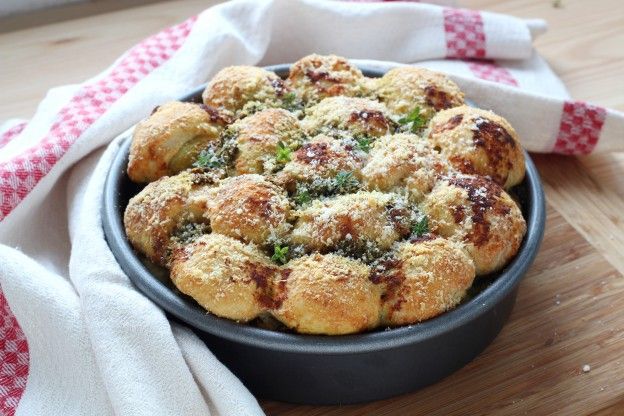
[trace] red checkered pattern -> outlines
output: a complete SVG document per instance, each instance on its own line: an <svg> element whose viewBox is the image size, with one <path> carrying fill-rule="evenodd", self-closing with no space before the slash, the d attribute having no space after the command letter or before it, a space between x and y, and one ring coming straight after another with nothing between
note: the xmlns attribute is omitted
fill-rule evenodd
<svg viewBox="0 0 624 416"><path fill-rule="evenodd" d="M115 102L139 81L170 58L173 53L180 47L188 35L196 19L194 17L178 25L174 26L148 38L133 48L120 60L118 64L99 80L83 86L80 90L59 113L48 134L37 144L10 161L0 164L0 221L7 216L12 210L52 168L84 131L94 123ZM0 289L0 413L5 416L14 414L25 387L28 373L28 344ZM0 146L7 143L22 131L26 123L14 127L0 137Z"/></svg>
<svg viewBox="0 0 624 416"><path fill-rule="evenodd" d="M605 120L606 114L606 109L583 102L579 101L566 101L563 108L558 135L553 151L557 153L568 154L587 154L592 152L599 139L601 130Z"/></svg>
<svg viewBox="0 0 624 416"><path fill-rule="evenodd" d="M494 60L483 60L479 61L473 60L475 61L467 61L466 64L473 74L478 78L512 86L518 86L517 82L506 68L498 66Z"/></svg>
<svg viewBox="0 0 624 416"><path fill-rule="evenodd" d="M29 356L28 345L24 334L17 322L0 287L0 414L7 416L13 416L25 388L27 379L29 362Z"/></svg>
<svg viewBox="0 0 624 416"><path fill-rule="evenodd" d="M483 22L480 12L465 9L445 8L443 12L444 18L444 26L448 58L484 58L486 54L485 31L484 33Z"/></svg>
<svg viewBox="0 0 624 416"><path fill-rule="evenodd" d="M4 147L7 144L23 131L27 124L26 122L22 122L17 124L6 131L0 136L0 148Z"/></svg>
<svg viewBox="0 0 624 416"><path fill-rule="evenodd" d="M99 80L84 86L59 113L48 134L36 145L28 149L11 161L0 164L0 220L6 217L53 167L85 130L89 127L132 87L148 74L167 60L180 47L190 31L196 19L194 17L178 25L169 28L146 39L129 51L109 73Z"/></svg>

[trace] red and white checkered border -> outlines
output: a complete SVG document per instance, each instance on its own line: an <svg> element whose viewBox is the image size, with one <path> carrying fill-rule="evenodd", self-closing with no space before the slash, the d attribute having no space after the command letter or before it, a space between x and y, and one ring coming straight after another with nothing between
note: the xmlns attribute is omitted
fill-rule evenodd
<svg viewBox="0 0 624 416"><path fill-rule="evenodd" d="M196 19L194 17L178 25L173 26L146 39L131 49L109 73L98 81L83 86L80 90L59 113L48 134L38 143L10 161L0 164L0 220L5 218L52 168L80 136L88 128L134 85L167 60L180 47L190 31Z"/></svg>
<svg viewBox="0 0 624 416"><path fill-rule="evenodd" d="M85 130L89 127L132 87L152 71L167 61L184 42L198 17L195 16L177 25L173 26L146 39L131 49L109 73L96 82L84 85L65 107L61 109L47 135L42 138L38 144L28 149L10 161L0 164L0 221L6 217L53 167ZM0 411L2 415L13 416L26 385L29 363L29 357L27 341L3 294L0 289ZM0 147L4 145L17 136L27 124L23 123L11 128L0 137Z"/></svg>
<svg viewBox="0 0 624 416"><path fill-rule="evenodd" d="M553 152L569 155L588 154L592 152L598 142L600 135L606 116L606 109L598 106L592 105L582 101L566 101L564 104L560 121L560 125Z"/></svg>
<svg viewBox="0 0 624 416"><path fill-rule="evenodd" d="M26 338L15 317L11 311L4 295L0 287L0 414L7 416L11 416L15 413L17 406L25 388L28 374L29 362L29 352Z"/></svg>
<svg viewBox="0 0 624 416"><path fill-rule="evenodd" d="M465 63L476 78L517 87L518 83L509 70L500 66L493 60L470 60Z"/></svg>
<svg viewBox="0 0 624 416"><path fill-rule="evenodd" d="M4 132L0 137L0 149L7 145L11 141L16 137L23 131L27 124L27 122L22 122L15 125Z"/></svg>
<svg viewBox="0 0 624 416"><path fill-rule="evenodd" d="M483 20L480 12L471 10L454 8L444 8L443 12L444 20L444 27L447 50L447 58L475 58L480 59L486 57L486 39L484 29Z"/></svg>

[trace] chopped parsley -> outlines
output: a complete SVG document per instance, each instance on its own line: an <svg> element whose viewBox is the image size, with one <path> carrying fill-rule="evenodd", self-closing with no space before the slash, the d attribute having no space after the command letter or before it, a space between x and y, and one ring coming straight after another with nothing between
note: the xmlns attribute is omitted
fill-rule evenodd
<svg viewBox="0 0 624 416"><path fill-rule="evenodd" d="M371 142L372 142L371 138L364 136L362 137L354 139L357 141L357 147L361 150L367 153L370 151Z"/></svg>
<svg viewBox="0 0 624 416"><path fill-rule="evenodd" d="M279 163L286 163L291 160L292 156L292 149L280 141L277 146L276 155L276 161Z"/></svg>
<svg viewBox="0 0 624 416"><path fill-rule="evenodd" d="M309 191L306 189L299 189L299 187L298 186L297 192L294 197L295 202L299 205L303 205L311 201L312 198Z"/></svg>
<svg viewBox="0 0 624 416"><path fill-rule="evenodd" d="M287 256L289 250L289 246L283 246L283 247L278 244L277 244L275 245L274 246L274 253L271 258L271 260L275 262L280 264L284 264L288 261Z"/></svg>
<svg viewBox="0 0 624 416"><path fill-rule="evenodd" d="M353 176L353 172L348 172L342 171L337 174L333 181L333 191L336 193L348 193L357 189L359 185L359 181Z"/></svg>
<svg viewBox="0 0 624 416"><path fill-rule="evenodd" d="M302 104L295 93L296 92L288 92L281 97L282 102L281 107L289 111L296 111L302 109Z"/></svg>
<svg viewBox="0 0 624 416"><path fill-rule="evenodd" d="M414 224L413 225L411 229L412 235L416 236L417 237L421 237L428 233L429 233L429 229L428 218L427 216L423 216L420 221L418 221Z"/></svg>
<svg viewBox="0 0 624 416"><path fill-rule="evenodd" d="M193 163L193 167L208 169L215 169L223 167L226 163L222 155L216 153L213 147L202 150L198 156L196 161Z"/></svg>
<svg viewBox="0 0 624 416"><path fill-rule="evenodd" d="M409 128L412 133L416 133L425 126L426 120L421 113L421 110L419 106L416 106L407 116L402 118L398 120L398 123Z"/></svg>

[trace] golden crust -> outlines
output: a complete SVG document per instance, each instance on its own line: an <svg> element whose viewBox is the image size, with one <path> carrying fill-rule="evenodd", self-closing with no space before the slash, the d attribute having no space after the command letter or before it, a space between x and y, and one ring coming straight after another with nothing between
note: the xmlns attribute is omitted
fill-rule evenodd
<svg viewBox="0 0 624 416"><path fill-rule="evenodd" d="M128 176L135 182L151 182L163 176L175 174L191 166L200 151L212 143L218 142L220 133L229 120L214 109L192 103L185 103L174 101L160 106L146 119L138 123L133 133L133 139L130 150L128 169Z"/></svg>
<svg viewBox="0 0 624 416"><path fill-rule="evenodd" d="M502 187L509 188L521 182L525 174L525 164L524 155L517 134L511 125L503 118L492 112L466 106L462 106L440 112L431 120L428 130L427 135L433 146L437 147L456 169L464 173L489 176Z"/></svg>
<svg viewBox="0 0 624 416"><path fill-rule="evenodd" d="M290 225L287 221L290 214L290 204L284 193L280 188L268 181L262 176L254 174L248 174L224 179L218 186L211 189L197 198L195 202L204 204L206 208L206 216L210 221L212 231L248 242L263 245L270 241L280 240L290 229Z"/></svg>
<svg viewBox="0 0 624 416"><path fill-rule="evenodd" d="M335 335L363 331L382 325L405 325L429 319L459 304L475 277L501 269L517 252L527 228L518 206L498 184L508 187L520 182L524 175L524 157L515 132L508 122L492 113L463 106L463 94L447 76L420 68L396 68L374 82L341 57L311 55L296 62L286 83L270 71L246 66L224 68L208 85L203 95L205 104L167 103L136 127L128 171L133 182L151 182L129 202L123 217L127 235L133 246L155 263L171 269L170 277L179 290L193 297L199 304L217 316L246 322L270 314L296 332ZM411 113L418 105L424 118L433 117L423 137L405 132L393 120ZM185 171L203 149L200 168Z"/></svg>
<svg viewBox="0 0 624 416"><path fill-rule="evenodd" d="M311 182L315 180L333 178L340 172L350 172L358 179L360 175L360 169L363 164L366 155L354 148L353 144L323 135L318 135L302 145L298 150L293 153L292 160L286 163L283 169L277 175L276 182L290 189L295 182Z"/></svg>
<svg viewBox="0 0 624 416"><path fill-rule="evenodd" d="M506 192L495 183L483 177L459 174L440 180L423 202L422 208L429 217L430 230L439 235L464 243L475 264L477 276L500 270L518 251L526 230L526 224L521 212L517 205Z"/></svg>
<svg viewBox="0 0 624 416"><path fill-rule="evenodd" d="M203 307L215 315L239 321L250 321L271 306L270 291L278 269L271 263L269 258L254 246L220 234L215 233L202 236L184 247L175 250L173 255L170 276L176 287L183 293L192 297Z"/></svg>
<svg viewBox="0 0 624 416"><path fill-rule="evenodd" d="M288 268L289 272L285 278L285 294L283 302L274 312L274 316L286 325L300 333L336 335L359 332L374 328L378 325L380 305L379 299L369 279L369 267L358 261L331 254L323 255L317 254L300 258L289 263Z"/></svg>
<svg viewBox="0 0 624 416"><path fill-rule="evenodd" d="M306 116L302 122L302 127L307 134L314 135L321 133L328 134L346 132L355 136L368 136L377 137L392 133L394 129L389 113L383 104L366 98L359 98L339 96L322 99L320 103L306 109Z"/></svg>
<svg viewBox="0 0 624 416"><path fill-rule="evenodd" d="M153 262L160 265L166 265L168 261L168 255L171 248L171 241L172 233L185 222L205 222L202 217L203 211L201 205L192 203L192 194L200 193L210 185L212 179L203 174L190 171L185 171L175 176L162 178L149 184L129 201L124 214L124 223L127 236L135 248L143 253Z"/></svg>
<svg viewBox="0 0 624 416"><path fill-rule="evenodd" d="M446 161L437 154L425 139L413 134L395 134L395 135L381 137L374 143L365 166L362 169L361 173L363 184L370 190L376 190L384 192L400 192L405 188L408 192L411 200L418 203L431 189L439 176L448 172L450 167Z"/></svg>
<svg viewBox="0 0 624 416"><path fill-rule="evenodd" d="M252 173L262 174L271 172L276 166L276 153L279 142L292 149L299 147L301 139L301 132L297 118L287 111L282 109L266 109L238 121L232 125L231 129L235 132L238 152L234 164L237 175Z"/></svg>
<svg viewBox="0 0 624 416"><path fill-rule="evenodd" d="M248 66L231 66L223 69L217 73L207 85L202 95L204 104L217 108L231 115L238 115L250 103L257 103L277 106L284 94L288 92L288 88L281 79L274 73L258 67Z"/></svg>
<svg viewBox="0 0 624 416"><path fill-rule="evenodd" d="M392 326L409 324L422 321L438 315L456 306L462 299L475 278L475 268L473 262L463 249L461 244L440 238L399 243L393 259L380 262L374 270L371 279L381 289L382 313L382 324Z"/></svg>
<svg viewBox="0 0 624 416"><path fill-rule="evenodd" d="M395 195L377 192L366 192L362 191L357 193L337 196L326 200L316 200L309 206L293 213L297 220L291 234L292 243L304 246L307 251L328 251L343 244L360 250L375 249L388 250L393 243L409 234L409 230L402 223L408 219L410 213L402 205ZM406 218L397 219L399 215Z"/></svg>
<svg viewBox="0 0 624 416"><path fill-rule="evenodd" d="M294 89L302 98L305 102L312 103L318 102L327 97L338 96L365 96L368 92L366 80L359 69L344 58L334 55L324 56L313 54L301 59L293 64L286 84Z"/></svg>
<svg viewBox="0 0 624 416"><path fill-rule="evenodd" d="M374 92L389 110L399 115L406 115L413 111L416 106L420 107L421 112L428 119L438 111L464 104L464 95L456 84L443 74L423 68L411 67L398 67L389 71L376 81Z"/></svg>

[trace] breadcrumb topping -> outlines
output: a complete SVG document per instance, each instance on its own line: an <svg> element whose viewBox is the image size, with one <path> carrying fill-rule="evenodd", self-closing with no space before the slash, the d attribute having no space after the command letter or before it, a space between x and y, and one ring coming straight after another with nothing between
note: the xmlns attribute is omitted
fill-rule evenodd
<svg viewBox="0 0 624 416"><path fill-rule="evenodd" d="M506 120L492 112L464 106L464 95L446 75L415 67L395 68L376 80L366 77L344 57L309 55L294 64L286 81L266 69L248 66L225 67L208 84L202 96L203 104L173 102L163 104L135 128L127 173L133 181L148 184L130 200L123 216L127 235L134 247L153 262L167 268L176 287L214 315L243 322L277 322L273 326L302 333L336 335L421 322L453 308L464 299L476 276L494 272L505 266L518 251L527 228L520 208L506 191L524 178L524 156L516 133Z"/></svg>

